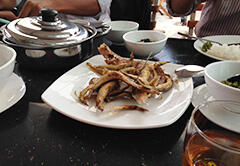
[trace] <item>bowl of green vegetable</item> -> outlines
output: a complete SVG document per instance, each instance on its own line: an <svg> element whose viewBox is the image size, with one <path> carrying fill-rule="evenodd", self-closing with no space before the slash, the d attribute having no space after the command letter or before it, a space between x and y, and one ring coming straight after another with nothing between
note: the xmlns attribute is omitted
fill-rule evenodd
<svg viewBox="0 0 240 166"><path fill-rule="evenodd" d="M204 76L207 87L209 94L213 96L216 100L225 100L240 101L240 62L238 61L219 61L210 64L206 66L204 72Z"/></svg>

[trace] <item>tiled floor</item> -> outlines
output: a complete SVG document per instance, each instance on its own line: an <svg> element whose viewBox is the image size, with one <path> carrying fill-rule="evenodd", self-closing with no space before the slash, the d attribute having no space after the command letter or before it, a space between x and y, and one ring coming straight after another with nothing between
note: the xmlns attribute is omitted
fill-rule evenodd
<svg viewBox="0 0 240 166"><path fill-rule="evenodd" d="M162 15L159 13L157 13L156 17L157 23L155 29L166 33L168 37L178 38L182 38L182 36L178 35L177 32L188 33L188 27L186 25L184 26L181 25L181 18L179 17L172 17L172 19L171 19L166 15ZM196 14L196 20L199 20L200 18L201 12L197 11ZM187 21L190 17L191 16L187 16ZM165 7L166 9L166 5L162 5Z"/></svg>
<svg viewBox="0 0 240 166"><path fill-rule="evenodd" d="M164 32L169 37L177 38L181 38L181 36L177 34L177 32L188 33L188 27L186 26L182 26L181 23L181 18L179 17L173 17L171 20L168 16L164 15L160 15L160 13L157 13L156 20L157 18L157 23L155 29L156 30Z"/></svg>

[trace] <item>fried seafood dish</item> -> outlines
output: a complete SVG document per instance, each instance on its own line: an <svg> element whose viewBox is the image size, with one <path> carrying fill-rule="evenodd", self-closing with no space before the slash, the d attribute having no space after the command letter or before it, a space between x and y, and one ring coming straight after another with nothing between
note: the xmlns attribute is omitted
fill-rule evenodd
<svg viewBox="0 0 240 166"><path fill-rule="evenodd" d="M101 76L93 78L89 81L89 85L82 90L78 96L78 100L83 104L88 105L88 100L94 97L96 101L96 105L99 110L104 111L104 108L115 110L128 110L149 111L144 108L137 105L127 105L107 107L106 103L116 100L120 98L134 99L138 104L142 104L146 103L149 98L158 96L161 97L161 94L167 91L172 88L173 82L171 76L167 74L162 70L161 66L169 62L149 62L146 60L134 60L133 52L130 54L130 58L124 58L118 55L112 51L110 49L106 44L102 44L98 49L99 53L105 58L106 65L95 66L94 64L86 63L90 70L91 70Z"/></svg>

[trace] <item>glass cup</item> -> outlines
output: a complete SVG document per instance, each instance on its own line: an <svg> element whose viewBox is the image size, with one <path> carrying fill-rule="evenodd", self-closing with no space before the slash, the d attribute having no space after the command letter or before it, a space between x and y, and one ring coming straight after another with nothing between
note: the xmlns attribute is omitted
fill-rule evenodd
<svg viewBox="0 0 240 166"><path fill-rule="evenodd" d="M240 166L240 127L239 123L240 119L240 112L235 111L240 109L240 103L236 102L228 101L212 101L196 107L193 111L189 122L186 129L186 133L184 143L183 156L182 165L185 166ZM236 123L236 127L232 125ZM233 111L230 110L233 109Z"/></svg>

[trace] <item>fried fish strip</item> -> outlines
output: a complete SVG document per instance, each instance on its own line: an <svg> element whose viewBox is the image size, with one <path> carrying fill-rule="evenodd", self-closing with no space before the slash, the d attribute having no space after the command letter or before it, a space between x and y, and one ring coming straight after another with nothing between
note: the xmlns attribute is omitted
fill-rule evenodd
<svg viewBox="0 0 240 166"><path fill-rule="evenodd" d="M110 96L106 98L106 102L110 102L120 98L125 98L123 97L128 98L130 98L128 99L132 98L131 92L128 92L124 91L115 96Z"/></svg>
<svg viewBox="0 0 240 166"><path fill-rule="evenodd" d="M166 79L166 75L163 70L159 64L155 64L154 69L155 67L155 71L156 71L159 78L156 83L155 86L157 86L159 84L165 83L167 78Z"/></svg>
<svg viewBox="0 0 240 166"><path fill-rule="evenodd" d="M134 87L138 89L142 89L143 87L143 86L136 83L132 81L126 76L120 72L116 71L108 71L108 72L100 77L95 83L90 85L86 88L84 89L87 89L85 93L85 95L88 91L88 95L83 99L87 99L91 98L92 95L94 91L96 91L100 86L109 81L114 80L121 80L127 84Z"/></svg>
<svg viewBox="0 0 240 166"><path fill-rule="evenodd" d="M104 43L99 46L101 47L98 47L98 49L99 53L103 55L105 59L105 61L107 64L111 64L115 65L129 62L130 61L126 59L121 57L121 56L118 55L114 52Z"/></svg>
<svg viewBox="0 0 240 166"><path fill-rule="evenodd" d="M126 97L133 98L140 104L146 103L147 99L152 96L156 94L160 94L168 90L172 87L173 83L172 79L170 75L165 74L161 66L170 62L162 62L148 63L148 59L145 61L134 60L133 52L130 54L130 58L126 59L118 55L112 51L106 44L102 44L98 49L100 53L104 56L107 65L95 66L87 62L88 67L93 71L101 75L101 77L93 81L80 93L79 100L87 106L86 100L90 98L97 92L96 105L100 110L104 110L104 102L108 102L116 99L122 97ZM148 111L144 108L140 107L136 105L125 105L123 106L110 107L111 109L126 110L131 110ZM119 83L128 85L126 88L116 88ZM129 88L127 91L124 89Z"/></svg>
<svg viewBox="0 0 240 166"><path fill-rule="evenodd" d="M94 85L94 88L92 89L96 90L99 87L106 82L110 81L111 80L117 79L122 81L129 85L134 87L138 89L142 89L144 87L132 81L126 76L120 72L116 71L108 71L108 72L99 78Z"/></svg>
<svg viewBox="0 0 240 166"><path fill-rule="evenodd" d="M90 69L91 70L96 73L102 75L108 70L112 70L119 71L117 70L127 69L130 65L130 63L125 63L117 65L105 65L95 66L88 62L86 64Z"/></svg>
<svg viewBox="0 0 240 166"><path fill-rule="evenodd" d="M78 100L82 103L88 106L88 104L85 96L88 92L89 90L93 88L93 84L91 84L85 88L81 91L79 97L78 95Z"/></svg>
<svg viewBox="0 0 240 166"><path fill-rule="evenodd" d="M125 63L126 63L130 64L127 66L130 66L135 67L137 71L141 71L145 63L144 61L135 61L133 60L134 56L133 52L131 52L130 57L130 59L127 59L120 56L114 52L104 43L102 44L98 47L98 50L101 55L102 54L105 59L105 62L108 64L117 65Z"/></svg>
<svg viewBox="0 0 240 166"><path fill-rule="evenodd" d="M141 80L139 83L145 88L147 88L143 91L145 91L152 94L161 94L161 92L165 92L169 90L173 85L173 83L172 79L169 75L167 76L166 74L166 82L164 83L159 84L155 87L148 85L144 85L146 84L141 83Z"/></svg>
<svg viewBox="0 0 240 166"><path fill-rule="evenodd" d="M96 102L96 106L102 111L104 110L104 102L106 98L111 91L117 87L118 83L116 80L108 82L102 86L99 90L97 94Z"/></svg>
<svg viewBox="0 0 240 166"><path fill-rule="evenodd" d="M163 65L167 63L170 63L168 62L156 62L158 63L154 63L153 70L153 74L152 72L153 77L151 81L150 80L150 85L156 87L158 84L163 83L166 81L165 74L162 68L160 67Z"/></svg>
<svg viewBox="0 0 240 166"><path fill-rule="evenodd" d="M157 85L156 89L160 91L161 92L165 92L169 90L173 85L173 82L171 76L166 74L165 79L166 77L166 82L161 84Z"/></svg>
<svg viewBox="0 0 240 166"><path fill-rule="evenodd" d="M150 84L149 82L151 77L154 73L153 70L154 72L157 68L161 68L160 66L164 65L165 64L170 62L164 61L158 61L160 62L156 62L146 66L145 67L142 71L140 75L142 81L149 85ZM164 74L163 70L162 71Z"/></svg>
<svg viewBox="0 0 240 166"><path fill-rule="evenodd" d="M94 83L96 83L99 78L93 78L89 81L89 85L81 91L78 97L78 100L82 103L88 106L88 104L86 100L86 97L85 97L88 92L91 88L93 88ZM76 94L76 90L75 93L76 97L77 95Z"/></svg>
<svg viewBox="0 0 240 166"><path fill-rule="evenodd" d="M154 86L155 87L158 81L159 77L156 70L155 69L151 71L154 72L152 74L152 78L150 82L149 81L150 86Z"/></svg>
<svg viewBox="0 0 240 166"><path fill-rule="evenodd" d="M129 73L135 73L136 68L134 67L126 67L128 68L124 68L119 71L125 73L131 72Z"/></svg>
<svg viewBox="0 0 240 166"><path fill-rule="evenodd" d="M126 86L122 88L114 89L114 90L110 92L109 96L114 96L119 94L122 93L128 89L129 89L129 87L131 86L127 85Z"/></svg>
<svg viewBox="0 0 240 166"><path fill-rule="evenodd" d="M147 100L151 94L145 91L140 90L136 89L134 89L132 95L132 96L136 101L138 104L145 104Z"/></svg>
<svg viewBox="0 0 240 166"><path fill-rule="evenodd" d="M121 63L123 64L113 65L109 64L111 65L105 65L93 66L92 64L92 67L99 69L103 69L114 70L118 71L117 70L125 69L124 68L129 66L131 64L125 63ZM89 63L90 62L86 63L89 64Z"/></svg>
<svg viewBox="0 0 240 166"><path fill-rule="evenodd" d="M137 110L141 112L148 112L148 110L142 107L135 105L124 105L120 106L116 106L110 107L106 107L106 109L119 110Z"/></svg>
<svg viewBox="0 0 240 166"><path fill-rule="evenodd" d="M93 78L89 81L89 84L94 84L97 80L98 78L95 77Z"/></svg>
<svg viewBox="0 0 240 166"><path fill-rule="evenodd" d="M86 64L89 68L89 69L95 73L102 75L106 72L106 69L102 68L98 68L92 65L91 63L87 62Z"/></svg>

